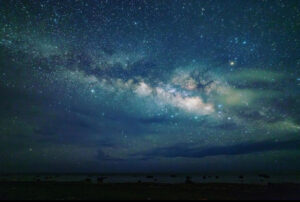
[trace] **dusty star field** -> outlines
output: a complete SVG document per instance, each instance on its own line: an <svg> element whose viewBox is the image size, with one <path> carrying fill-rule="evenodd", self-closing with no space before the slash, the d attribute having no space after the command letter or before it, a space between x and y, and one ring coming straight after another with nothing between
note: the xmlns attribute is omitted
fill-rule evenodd
<svg viewBox="0 0 300 202"><path fill-rule="evenodd" d="M0 172L213 172L240 172L300 173L300 0L279 1L255 0L233 2L225 0L185 0L179 1L125 0L87 1L65 0L16 1L0 0Z"/></svg>

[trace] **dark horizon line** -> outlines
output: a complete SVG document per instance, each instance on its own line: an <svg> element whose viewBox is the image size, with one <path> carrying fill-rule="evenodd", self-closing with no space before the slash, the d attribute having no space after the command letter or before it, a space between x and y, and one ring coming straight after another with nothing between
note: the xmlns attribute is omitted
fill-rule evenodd
<svg viewBox="0 0 300 202"><path fill-rule="evenodd" d="M300 177L300 173L294 172L287 173L283 173L279 174L274 172L262 172L256 171L258 172L235 172L237 173L231 172L226 172L222 173L214 172L216 173L198 172L131 172L120 172L116 173L100 172L68 172L70 173L64 172L23 172L25 173L18 172L4 173L0 173L0 176L13 175L90 175L94 176L99 175L139 175L189 175L213 176L225 176L229 175L233 176L250 175L255 175L259 176L260 175L279 176L283 175L287 176L292 175L299 175Z"/></svg>

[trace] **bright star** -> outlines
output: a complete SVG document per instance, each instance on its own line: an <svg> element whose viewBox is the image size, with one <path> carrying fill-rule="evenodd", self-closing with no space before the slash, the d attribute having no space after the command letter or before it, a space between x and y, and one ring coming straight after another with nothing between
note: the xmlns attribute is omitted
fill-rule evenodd
<svg viewBox="0 0 300 202"><path fill-rule="evenodd" d="M235 64L235 62L234 61L230 61L229 64L230 66L234 66Z"/></svg>

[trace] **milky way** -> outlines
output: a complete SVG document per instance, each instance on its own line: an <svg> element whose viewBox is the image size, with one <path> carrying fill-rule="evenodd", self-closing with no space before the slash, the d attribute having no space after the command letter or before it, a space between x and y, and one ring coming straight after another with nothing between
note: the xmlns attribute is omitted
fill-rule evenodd
<svg viewBox="0 0 300 202"><path fill-rule="evenodd" d="M264 171L278 173L300 172L300 136L299 96L300 88L300 24L300 1L267 1L208 1L168 1L117 1L74 1L12 1L0 0L0 7L0 147L0 172L240 172L253 172Z"/></svg>

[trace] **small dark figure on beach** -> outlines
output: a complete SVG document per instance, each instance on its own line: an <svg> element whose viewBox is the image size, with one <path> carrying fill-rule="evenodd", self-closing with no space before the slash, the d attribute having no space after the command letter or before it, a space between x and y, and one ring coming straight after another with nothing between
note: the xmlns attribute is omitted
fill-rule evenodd
<svg viewBox="0 0 300 202"><path fill-rule="evenodd" d="M90 183L91 183L91 179L89 178L87 178L86 177L85 182Z"/></svg>
<svg viewBox="0 0 300 202"><path fill-rule="evenodd" d="M269 175L263 174L259 174L258 176L260 177L260 181L261 183L265 183L265 180L269 179L271 177ZM272 183L268 182L268 186L269 185Z"/></svg>
<svg viewBox="0 0 300 202"><path fill-rule="evenodd" d="M48 180L53 178L50 176L46 176L45 179Z"/></svg>
<svg viewBox="0 0 300 202"><path fill-rule="evenodd" d="M106 177L98 177L97 180L98 185L99 184L103 183L103 182Z"/></svg>
<svg viewBox="0 0 300 202"><path fill-rule="evenodd" d="M194 182L191 181L191 177L189 176L187 176L185 182L187 184L192 184Z"/></svg>
<svg viewBox="0 0 300 202"><path fill-rule="evenodd" d="M258 176L262 178L269 179L271 177L265 174L259 174Z"/></svg>

